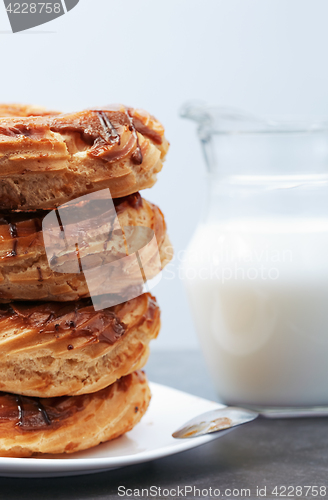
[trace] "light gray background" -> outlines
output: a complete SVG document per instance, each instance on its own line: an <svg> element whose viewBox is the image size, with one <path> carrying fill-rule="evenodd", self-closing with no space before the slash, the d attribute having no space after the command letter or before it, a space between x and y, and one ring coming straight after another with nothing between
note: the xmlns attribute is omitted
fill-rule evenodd
<svg viewBox="0 0 328 500"><path fill-rule="evenodd" d="M177 253L185 248L197 223L205 194L205 170L193 125L178 118L179 106L188 99L199 98L215 104L236 106L261 114L293 114L328 115L328 0L80 0L78 6L65 16L29 32L12 35L5 11L0 9L1 76L0 83L1 101L33 103L67 111L114 102L120 102L147 109L164 123L171 147L167 162L155 187L144 192L145 197L157 203L165 213L171 238ZM182 284L177 278L173 280L164 279L155 291L163 312L163 328L158 340L153 343L153 349L197 347L197 342ZM177 271L173 264L168 270ZM166 278L172 274L167 271Z"/></svg>

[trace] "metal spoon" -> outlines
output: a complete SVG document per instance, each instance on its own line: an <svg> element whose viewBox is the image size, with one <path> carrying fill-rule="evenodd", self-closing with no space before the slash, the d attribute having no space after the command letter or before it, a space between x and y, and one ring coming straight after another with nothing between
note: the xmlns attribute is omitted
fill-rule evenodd
<svg viewBox="0 0 328 500"><path fill-rule="evenodd" d="M236 407L227 407L210 411L202 414L192 419L186 423L180 428L172 434L173 437L179 439L192 438L211 433L217 432L237 426L251 421L257 418L259 414L257 412Z"/></svg>

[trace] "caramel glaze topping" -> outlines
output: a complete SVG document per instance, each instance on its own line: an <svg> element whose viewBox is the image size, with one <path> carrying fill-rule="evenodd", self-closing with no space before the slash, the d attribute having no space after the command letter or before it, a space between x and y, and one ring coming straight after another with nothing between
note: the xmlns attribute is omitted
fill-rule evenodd
<svg viewBox="0 0 328 500"><path fill-rule="evenodd" d="M33 123L33 127L28 124L18 122L14 124L14 123L10 126L0 126L0 134L9 137L23 137L35 139L41 139L46 133L48 128L46 123Z"/></svg>
<svg viewBox="0 0 328 500"><path fill-rule="evenodd" d="M140 146L137 132L146 137L159 146L163 143L163 130L158 122L149 115L129 107L120 106L103 109L88 110L71 114L58 114L32 117L12 118L0 118L0 136L18 138L23 138L40 141L44 140L49 136L49 132L68 134L74 133L79 134L82 140L88 148L87 152L88 156L101 159L109 163L118 161L130 155L131 162L140 165L143 161L143 156L148 146L147 141ZM121 139L128 129L131 133L122 146ZM149 120L153 120L154 127L148 126Z"/></svg>
<svg viewBox="0 0 328 500"><path fill-rule="evenodd" d="M134 152L131 156L132 161L136 164L141 164L143 160L143 156L139 141L139 140L134 122L134 120L130 113L130 111L126 109L125 112L128 118L130 125L129 124L129 129L133 134L134 138L135 136L137 146L135 151Z"/></svg>
<svg viewBox="0 0 328 500"><path fill-rule="evenodd" d="M81 348L92 343L103 342L112 345L123 336L126 331L126 326L118 317L112 308L104 309L100 311L95 311L92 305L91 299L83 299L77 302L56 303L56 302L41 303L35 302L19 302L1 305L0 310L0 320L10 318L11 321L16 321L22 328L26 327L38 330L41 334L55 334L59 338L63 335L68 334L71 339L79 337L83 337L86 341Z"/></svg>
<svg viewBox="0 0 328 500"><path fill-rule="evenodd" d="M62 425L63 421L69 418L84 409L94 395L68 396L49 398L40 398L21 396L0 392L0 424L10 421L14 423L16 429L22 432L54 430ZM136 372L133 374L125 376L118 380L115 385L118 390L124 392L128 390L131 385L133 376L137 374L140 382L145 382L143 372ZM98 399L106 399L110 397L113 386L110 386L96 393Z"/></svg>
<svg viewBox="0 0 328 500"><path fill-rule="evenodd" d="M123 207L124 203L128 203L132 208L137 209L141 208L143 205L143 200L139 192L123 197L113 199L114 205L116 209L117 212L119 213L120 210L123 210Z"/></svg>
<svg viewBox="0 0 328 500"><path fill-rule="evenodd" d="M52 429L59 427L62 421L70 417L76 413L84 409L85 405L85 398L81 396L70 397L66 396L57 398L38 398L21 396L0 392L0 423L6 421L14 421L17 429L24 431L36 431Z"/></svg>
<svg viewBox="0 0 328 500"><path fill-rule="evenodd" d="M40 210L33 212L13 212L11 213L4 211L0 214L0 225L3 224L8 225L8 230L10 238L13 240L12 249L8 257L16 257L18 253L18 241L19 237L28 235L34 233L38 233L42 231L42 220L50 211ZM143 207L143 200L138 192L127 196L113 199L113 201L117 214L124 211L125 203L137 210ZM99 225L106 222L106 217L108 220L108 214L103 212L103 206L100 200L97 207L93 202L92 209L92 213L93 217L98 216ZM77 215L77 220L83 220L83 209L85 209L85 215L87 216L89 211L87 206L88 202L85 202L84 206L78 206ZM33 221L32 225L21 228L19 223L29 221L29 220ZM42 282L43 278L41 270L38 269L39 277L39 281ZM71 214L73 219L72 205L70 205ZM58 218L59 211L55 210ZM95 211L98 207L99 213Z"/></svg>
<svg viewBox="0 0 328 500"><path fill-rule="evenodd" d="M18 235L16 223L12 221L12 218L10 214L3 214L0 218L0 223L2 222L8 224L9 228L9 233L11 237L14 241L13 242L13 247L10 256L14 257L17 256Z"/></svg>
<svg viewBox="0 0 328 500"><path fill-rule="evenodd" d="M118 131L123 126L130 126L132 121L133 125L138 132L149 138L158 145L162 145L162 138L159 133L147 127L138 117L133 117L133 108L123 108L125 109L101 110L88 110L70 115L59 115L49 119L50 129L56 132L77 132L81 134L86 142L92 143L100 138L109 143L119 143Z"/></svg>
<svg viewBox="0 0 328 500"><path fill-rule="evenodd" d="M42 218L49 213L49 210L25 211L10 211L2 210L0 213L0 224L7 224L9 227L10 236L13 238L20 236L18 233L17 223L27 220L33 219L35 232L38 232L42 230ZM138 209L142 207L143 201L139 191L130 195L118 198L113 198L114 207L118 209L125 203L127 203L133 208ZM83 207L79 201L77 204L79 211L79 220L83 219L83 215L81 218L81 210L87 206L88 201L84 203ZM101 202L98 209L102 210ZM70 207L72 207L72 202L70 202Z"/></svg>
<svg viewBox="0 0 328 500"><path fill-rule="evenodd" d="M149 128L137 117L133 117L133 110L130 108L124 108L119 110L90 110L70 115L61 115L49 119L49 126L51 131L62 133L79 133L83 141L87 144L91 146L88 152L89 156L96 157L100 157L109 162L116 161L130 153L132 161L137 164L141 164L143 160L143 156L137 133L138 132L152 140L155 144L162 145L162 136L157 132ZM119 151L111 152L112 146L121 144L121 136L125 126L133 133L131 138Z"/></svg>

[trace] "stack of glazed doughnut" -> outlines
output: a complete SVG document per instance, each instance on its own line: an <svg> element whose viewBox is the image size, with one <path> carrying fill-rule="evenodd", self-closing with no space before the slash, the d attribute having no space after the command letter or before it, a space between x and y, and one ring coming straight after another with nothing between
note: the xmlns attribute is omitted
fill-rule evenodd
<svg viewBox="0 0 328 500"><path fill-rule="evenodd" d="M119 105L69 114L62 114L35 106L13 105L0 105L0 422L0 456L25 457L41 454L73 453L115 438L132 429L147 410L151 395L145 375L141 370L148 358L150 340L157 337L160 327L160 311L155 298L143 288L144 283L157 275L173 256L163 215L158 207L142 198L137 191L153 186L169 146L160 123L146 112Z"/></svg>

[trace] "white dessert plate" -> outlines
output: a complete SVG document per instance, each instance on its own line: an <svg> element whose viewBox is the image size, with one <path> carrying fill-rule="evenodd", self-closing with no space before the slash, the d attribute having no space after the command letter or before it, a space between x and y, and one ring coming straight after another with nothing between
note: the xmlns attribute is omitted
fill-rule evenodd
<svg viewBox="0 0 328 500"><path fill-rule="evenodd" d="M45 458L12 458L0 457L0 476L13 477L54 477L80 475L99 472L153 460L188 450L209 442L222 436L232 429L226 430L222 432L185 440L174 439L171 434L184 423L197 415L210 410L223 407L217 403L188 394L162 385L151 383L152 400L149 409L139 424L131 431L118 439L100 445L89 450L68 455L49 455Z"/></svg>

